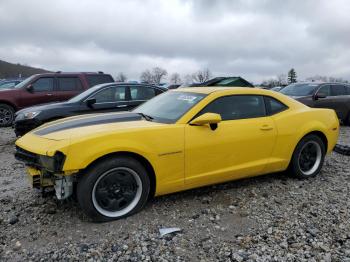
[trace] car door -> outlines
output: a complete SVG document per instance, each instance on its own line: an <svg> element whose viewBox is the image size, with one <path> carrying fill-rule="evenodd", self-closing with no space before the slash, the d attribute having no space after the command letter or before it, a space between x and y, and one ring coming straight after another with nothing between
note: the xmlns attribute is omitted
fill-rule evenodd
<svg viewBox="0 0 350 262"><path fill-rule="evenodd" d="M348 108L349 96L347 92L346 86L345 86L341 84L333 84L335 85L331 85L331 94L333 98L333 100L330 108L334 109L336 112L338 116L338 118L343 120L346 119L348 112Z"/></svg>
<svg viewBox="0 0 350 262"><path fill-rule="evenodd" d="M109 86L98 91L94 94L87 99L89 99L94 98L92 99L96 99L96 101L89 110L93 111L102 112L126 111L129 109L128 89L127 86L123 86L117 85L119 86Z"/></svg>
<svg viewBox="0 0 350 262"><path fill-rule="evenodd" d="M346 111L348 98L346 90L344 85L338 84L330 84L328 85L324 85L317 91L316 95L316 99L314 103L315 107L322 108L329 108L335 110L338 116L338 118L343 119L346 115ZM322 98L319 98L320 94L321 94L326 97Z"/></svg>
<svg viewBox="0 0 350 262"><path fill-rule="evenodd" d="M315 93L313 97L313 102L312 107L321 108L330 108L330 106L333 102L333 98L331 95L331 85L329 84L325 84L327 85L322 85Z"/></svg>
<svg viewBox="0 0 350 262"><path fill-rule="evenodd" d="M22 108L28 107L33 105L40 104L48 103L56 101L56 91L54 90L54 86L55 82L54 77L40 77L28 85L32 87L29 89L24 89L19 100L19 106Z"/></svg>
<svg viewBox="0 0 350 262"><path fill-rule="evenodd" d="M129 104L130 108L133 108L156 96L158 94L156 89L152 87L143 85L131 85L130 87L129 85L130 93L130 102Z"/></svg>
<svg viewBox="0 0 350 262"><path fill-rule="evenodd" d="M191 126L189 123L185 128L185 183L191 186L199 186L214 183L221 182L235 178L239 178L262 173L272 152L276 137L276 129L273 120L267 116L263 97L252 95L233 95L219 98L207 105L197 116L208 112L220 114L222 119L216 130L212 130L207 126Z"/></svg>
<svg viewBox="0 0 350 262"><path fill-rule="evenodd" d="M56 78L57 82L57 92L56 97L57 95L57 101L65 101L78 94L83 91L83 89L81 81L78 76L59 76Z"/></svg>

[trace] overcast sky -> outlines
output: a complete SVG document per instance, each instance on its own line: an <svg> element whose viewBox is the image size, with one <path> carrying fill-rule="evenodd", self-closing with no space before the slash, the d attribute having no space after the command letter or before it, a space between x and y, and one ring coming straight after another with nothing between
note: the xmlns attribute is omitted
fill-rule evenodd
<svg viewBox="0 0 350 262"><path fill-rule="evenodd" d="M0 59L17 63L23 63L51 70L74 71L93 71L100 70L110 73L114 76L119 72L123 72L131 79L137 79L143 70L157 66L165 68L169 74L176 72L183 74L191 73L202 68L209 68L215 76L228 75L240 75L253 82L258 82L288 71L291 67L295 68L299 78L303 78L317 74L340 77L350 80L350 2L346 0L306 0L302 1L243 0L239 1L231 0L148 0L54 0L0 0Z"/></svg>

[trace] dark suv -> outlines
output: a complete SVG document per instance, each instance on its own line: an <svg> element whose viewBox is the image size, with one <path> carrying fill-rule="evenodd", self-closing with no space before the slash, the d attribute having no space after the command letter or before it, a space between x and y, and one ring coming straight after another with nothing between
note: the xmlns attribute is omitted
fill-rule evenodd
<svg viewBox="0 0 350 262"><path fill-rule="evenodd" d="M287 86L279 92L289 96L290 96L303 103L311 107L326 108L334 109L337 114L339 119L345 124L350 125L350 85L342 83L323 83L309 82L307 83L297 83Z"/></svg>
<svg viewBox="0 0 350 262"><path fill-rule="evenodd" d="M105 83L114 82L113 78L109 75L101 72L95 73L69 73L58 72L54 73L37 74L30 77L17 85L13 88L0 90L0 127L9 126L13 123L14 117L14 113L19 110L30 106L58 101L65 101L87 89L95 85Z"/></svg>

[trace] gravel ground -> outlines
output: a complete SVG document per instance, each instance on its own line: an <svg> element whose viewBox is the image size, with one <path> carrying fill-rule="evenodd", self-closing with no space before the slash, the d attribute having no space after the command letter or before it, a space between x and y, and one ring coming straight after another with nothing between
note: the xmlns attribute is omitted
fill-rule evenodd
<svg viewBox="0 0 350 262"><path fill-rule="evenodd" d="M321 174L315 178L304 180L293 179L284 174L273 174L174 194L157 198L151 201L143 211L129 218L107 223L91 223L73 200L58 203L51 195L44 198L28 186L23 165L15 160L13 156L15 138L10 128L2 128L0 134L0 261L19 261L23 260L42 261L58 260L119 261L138 261L142 260L161 261L328 261L350 261L350 200L349 202L350 174L349 157L333 153L327 157ZM179 227L183 231L160 238L159 229L164 227ZM350 128L342 126L340 142L350 144Z"/></svg>

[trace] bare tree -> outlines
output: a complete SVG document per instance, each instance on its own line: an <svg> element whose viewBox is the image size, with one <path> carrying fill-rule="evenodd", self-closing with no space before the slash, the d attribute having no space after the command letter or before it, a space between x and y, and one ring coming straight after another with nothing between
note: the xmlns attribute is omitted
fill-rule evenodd
<svg viewBox="0 0 350 262"><path fill-rule="evenodd" d="M152 69L153 81L154 84L159 85L162 79L163 78L168 74L166 70L162 68L158 67L156 67Z"/></svg>
<svg viewBox="0 0 350 262"><path fill-rule="evenodd" d="M209 69L203 69L205 70L200 70L192 74L192 78L194 82L201 83L205 82L209 80L211 76L211 73Z"/></svg>
<svg viewBox="0 0 350 262"><path fill-rule="evenodd" d="M348 81L340 77L329 77L329 82L345 83L348 83Z"/></svg>
<svg viewBox="0 0 350 262"><path fill-rule="evenodd" d="M280 86L280 84L279 80L272 78L270 79L264 80L261 84L261 86L269 88L272 88L276 86Z"/></svg>
<svg viewBox="0 0 350 262"><path fill-rule="evenodd" d="M308 81L313 81L311 82L316 81L328 82L328 78L327 76L315 75L314 76L308 77L305 79Z"/></svg>
<svg viewBox="0 0 350 262"><path fill-rule="evenodd" d="M151 70L153 71L148 70L148 69L143 72L140 77L141 82L151 83L154 84L159 85L162 79L167 75L167 71L164 69L159 67L155 67Z"/></svg>
<svg viewBox="0 0 350 262"><path fill-rule="evenodd" d="M181 78L179 73L173 73L170 78L171 83L174 84L181 84L182 82Z"/></svg>
<svg viewBox="0 0 350 262"><path fill-rule="evenodd" d="M328 76L330 77L326 76L316 75L315 76L307 77L306 80L309 81L313 81L330 82L347 83L348 83L348 81L340 77L336 77Z"/></svg>
<svg viewBox="0 0 350 262"><path fill-rule="evenodd" d="M127 80L127 76L122 72L120 72L120 74L119 72L115 78L115 81L118 82L126 82Z"/></svg>
<svg viewBox="0 0 350 262"><path fill-rule="evenodd" d="M283 86L287 85L287 76L285 74L281 74L277 76L277 81L279 86Z"/></svg>
<svg viewBox="0 0 350 262"><path fill-rule="evenodd" d="M151 72L149 72L151 71L147 69L146 71L145 69L145 71L141 73L140 80L142 82L149 83L153 83L153 77Z"/></svg>
<svg viewBox="0 0 350 262"><path fill-rule="evenodd" d="M184 81L183 81L185 85L189 85L193 83L193 80L192 75L188 74L187 74L183 76Z"/></svg>

